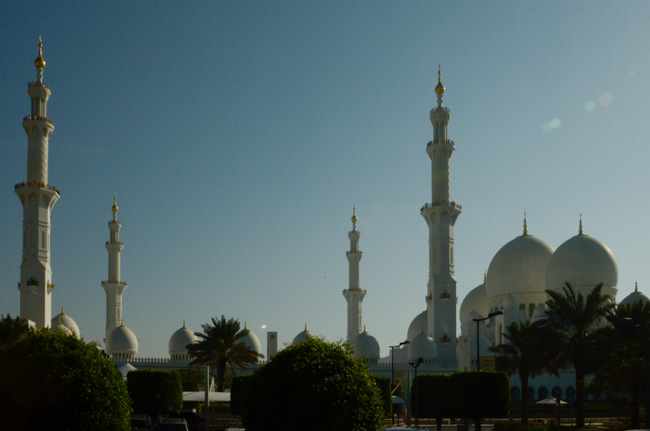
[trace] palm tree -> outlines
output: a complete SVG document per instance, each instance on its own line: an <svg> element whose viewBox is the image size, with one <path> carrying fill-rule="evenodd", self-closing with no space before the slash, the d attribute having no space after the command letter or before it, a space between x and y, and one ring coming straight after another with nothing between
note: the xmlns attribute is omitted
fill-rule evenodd
<svg viewBox="0 0 650 431"><path fill-rule="evenodd" d="M0 316L0 351L4 349L6 345L13 343L23 334L29 331L29 328L26 321L19 317L13 318L8 313L7 316Z"/></svg>
<svg viewBox="0 0 650 431"><path fill-rule="evenodd" d="M544 345L545 336L544 329L538 324L525 321L523 322L514 322L507 327L504 333L507 343L498 345L490 348L491 351L497 354L496 361L497 369L511 375L518 372L522 389L522 425L528 425L528 411L529 397L528 384L529 378L541 374L547 370L555 352Z"/></svg>
<svg viewBox="0 0 650 431"><path fill-rule="evenodd" d="M240 332L240 324L238 320L232 318L227 320L222 314L220 321L213 317L211 323L201 325L204 333L194 333L200 339L199 343L187 345L188 351L193 358L191 365L207 365L217 372L217 391L223 392L228 370L233 373L238 370L246 370L249 364L257 363L263 356L248 347L240 340L250 332L246 329Z"/></svg>
<svg viewBox="0 0 650 431"><path fill-rule="evenodd" d="M601 295L602 283L598 284L585 298L581 293L577 293L568 281L560 292L545 290L548 296L547 307L547 318L541 321L542 327L549 330L553 335L551 339L558 350L555 366L555 370L565 369L571 366L575 369L576 387L576 419L578 428L584 428L585 377L589 372L589 358L594 346L594 334L614 304L609 301L609 295Z"/></svg>

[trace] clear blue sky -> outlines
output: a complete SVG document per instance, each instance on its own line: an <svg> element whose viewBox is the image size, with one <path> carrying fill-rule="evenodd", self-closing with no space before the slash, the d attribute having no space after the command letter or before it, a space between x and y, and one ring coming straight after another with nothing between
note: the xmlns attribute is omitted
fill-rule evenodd
<svg viewBox="0 0 650 431"><path fill-rule="evenodd" d="M619 300L633 290L635 281L650 294L648 200L650 125L650 3L639 1L461 2L400 1L308 2L9 2L0 5L0 228L0 313L18 315L22 210L12 186L26 178L26 138L20 123L29 110L27 83L33 79L38 36L44 36L45 80L53 89L47 113L57 127L50 141L50 182L62 191L52 214L53 313L62 307L77 321L86 340L102 340L105 321L105 295L100 283L107 277L107 239L113 192L117 193L123 240L122 277L129 284L124 296L124 320L140 339L140 355L166 357L168 338L185 320L193 331L220 314L246 321L265 346L266 330L278 331L280 344L290 341L307 324L312 332L332 340L346 337L347 234L354 203L359 217L362 287L369 291L363 303L363 320L386 356L389 345L404 340L410 320L425 307L428 260L428 231L418 209L430 199L430 162L424 148L433 135L428 112L434 106L437 65L442 65L446 104L452 112L448 135L456 142L451 181L452 198L464 206L456 225L456 269L459 304L468 291L482 282L483 272L501 246L521 233L524 210L528 215L529 232L556 247L577 233L580 212L587 232L609 245L619 263Z"/></svg>

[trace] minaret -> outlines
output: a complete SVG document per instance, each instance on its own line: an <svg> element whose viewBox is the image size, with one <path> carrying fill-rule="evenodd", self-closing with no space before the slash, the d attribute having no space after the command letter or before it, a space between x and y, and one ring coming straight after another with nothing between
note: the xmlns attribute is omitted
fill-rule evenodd
<svg viewBox="0 0 650 431"><path fill-rule="evenodd" d="M55 186L48 184L48 153L49 139L54 130L53 121L47 118L47 104L51 93L48 85L43 83L43 72L46 64L42 56L42 41L39 36L39 54L35 62L37 80L28 84L28 93L31 100L31 108L30 115L24 117L22 125L28 137L27 180L15 185L15 192L20 199L23 206L23 248L19 288L20 294L20 318L34 322L40 328L50 327L51 315L51 298L54 287L52 280L50 261L50 212L59 198L59 192Z"/></svg>
<svg viewBox="0 0 650 431"><path fill-rule="evenodd" d="M461 207L450 199L450 160L455 148L453 141L447 139L447 128L450 117L450 109L443 107L443 96L445 89L441 81L441 70L438 74L439 81L435 89L437 96L437 107L431 110L430 119L434 129L433 140L427 144L426 150L431 160L432 165L432 203L427 203L421 210L421 214L425 219L429 227L429 276L427 298L427 333L439 344L438 359L447 362L456 362L456 281L454 275L454 238L453 231L455 222L461 211Z"/></svg>
<svg viewBox="0 0 650 431"><path fill-rule="evenodd" d="M360 261L363 255L359 248L360 232L356 230L356 223L358 219L356 215L356 208L354 208L352 218L353 230L348 233L350 244L350 250L346 252L346 256L349 262L349 288L343 291L343 294L346 299L348 307L347 310L347 341L352 342L356 336L362 332L362 301L366 294L366 290L361 290L360 285Z"/></svg>
<svg viewBox="0 0 650 431"><path fill-rule="evenodd" d="M121 223L117 219L118 207L116 203L116 197L114 194L114 204L112 208L113 218L108 224L110 235L110 240L106 242L106 248L108 252L108 280L101 283L106 293L106 331L105 335L107 340L111 331L122 324L122 295L127 286L125 282L120 280L120 254L124 247L122 242L119 241L119 232L121 228Z"/></svg>

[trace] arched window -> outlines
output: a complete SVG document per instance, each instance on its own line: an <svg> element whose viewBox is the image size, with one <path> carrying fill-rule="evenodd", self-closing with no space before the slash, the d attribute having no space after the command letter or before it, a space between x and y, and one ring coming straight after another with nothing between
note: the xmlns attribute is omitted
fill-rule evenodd
<svg viewBox="0 0 650 431"><path fill-rule="evenodd" d="M521 303L523 304L519 304L519 310L525 311L525 304Z"/></svg>
<svg viewBox="0 0 650 431"><path fill-rule="evenodd" d="M541 386L538 390L538 400L543 400L548 398L548 390L545 386Z"/></svg>
<svg viewBox="0 0 650 431"><path fill-rule="evenodd" d="M513 386L510 391L511 393L511 399L514 401L519 401L521 395L520 390L517 386Z"/></svg>
<svg viewBox="0 0 650 431"><path fill-rule="evenodd" d="M552 390L552 396L556 398L561 398L562 394L562 391L560 387L558 386L554 386Z"/></svg>
<svg viewBox="0 0 650 431"><path fill-rule="evenodd" d="M535 306L532 302L530 305L529 303L529 317L532 317L534 312Z"/></svg>

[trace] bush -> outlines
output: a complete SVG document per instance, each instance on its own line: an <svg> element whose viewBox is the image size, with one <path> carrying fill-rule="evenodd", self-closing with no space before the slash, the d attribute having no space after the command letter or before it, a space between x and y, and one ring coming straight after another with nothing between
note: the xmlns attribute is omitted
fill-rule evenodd
<svg viewBox="0 0 650 431"><path fill-rule="evenodd" d="M130 410L128 393L122 375L94 344L87 344L73 336L60 333L52 333L46 329L31 331L24 335L16 342L6 347L0 356L0 410L1 426L3 430L102 431L128 431Z"/></svg>
<svg viewBox="0 0 650 431"><path fill-rule="evenodd" d="M159 414L169 415L173 415L177 414L181 411L183 402L182 393L182 385L180 375L177 371L163 370L136 370L128 373L127 378L127 387L133 401L134 412L140 414L147 414L155 419Z"/></svg>
<svg viewBox="0 0 650 431"><path fill-rule="evenodd" d="M450 375L436 374L424 374L418 376L414 381L413 387L411 393L411 399L414 404L413 412L419 417L435 418L439 429L441 428L441 422L444 417L454 417L452 398L453 389Z"/></svg>
<svg viewBox="0 0 650 431"><path fill-rule="evenodd" d="M244 411L244 408L247 402L246 397L249 391L252 378L251 374L247 375L238 375L233 377L231 389L231 400L232 414L242 416Z"/></svg>
<svg viewBox="0 0 650 431"><path fill-rule="evenodd" d="M262 366L252 375L243 413L243 425L248 431L265 430L309 430L372 431L381 429L384 415L379 390L370 376L366 364L354 359L351 345L338 343L328 343L318 339L311 340L289 346L274 356L272 361Z"/></svg>
<svg viewBox="0 0 650 431"><path fill-rule="evenodd" d="M509 380L506 374L501 372L483 371L467 371L454 373L451 377L451 384L453 388L454 407L457 409L456 416L467 418L496 417L503 417L507 416L510 406L510 399Z"/></svg>
<svg viewBox="0 0 650 431"><path fill-rule="evenodd" d="M369 375L374 381L375 385L379 388L380 392L380 396L384 411L385 417L389 417L392 412L392 398L391 389L390 378L382 376L376 375Z"/></svg>

